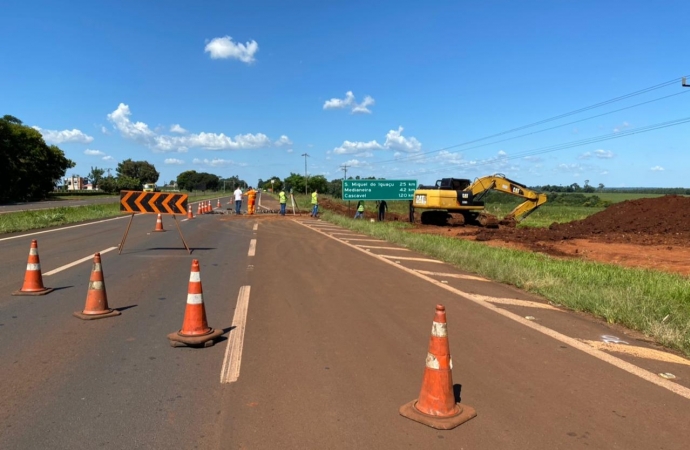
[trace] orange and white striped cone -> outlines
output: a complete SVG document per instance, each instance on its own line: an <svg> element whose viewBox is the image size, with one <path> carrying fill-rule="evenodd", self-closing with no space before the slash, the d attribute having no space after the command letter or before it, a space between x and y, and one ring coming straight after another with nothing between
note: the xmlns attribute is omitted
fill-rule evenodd
<svg viewBox="0 0 690 450"><path fill-rule="evenodd" d="M219 209L221 208L221 203L220 199L217 199L217 204L216 208Z"/></svg>
<svg viewBox="0 0 690 450"><path fill-rule="evenodd" d="M92 320L116 316L120 315L120 312L109 308L108 304L100 253L94 255L93 265L90 278L84 310L80 312L73 312L74 316L84 320Z"/></svg>
<svg viewBox="0 0 690 450"><path fill-rule="evenodd" d="M477 416L476 411L471 407L456 402L453 388L452 371L452 360L449 349L445 308L442 304L437 306L432 328L421 391L418 399L403 405L399 410L401 415L436 429L452 429Z"/></svg>
<svg viewBox="0 0 690 450"><path fill-rule="evenodd" d="M43 284L37 242L36 240L32 240L29 253L25 275L23 285L20 290L12 292L12 295L19 296L35 296L47 294L55 289L51 288L46 288Z"/></svg>
<svg viewBox="0 0 690 450"><path fill-rule="evenodd" d="M155 229L152 231L157 232L163 232L167 231L163 228L162 218L162 215L158 213Z"/></svg>
<svg viewBox="0 0 690 450"><path fill-rule="evenodd" d="M197 215L201 215L202 214L201 203L200 201L198 204L197 202Z"/></svg>
<svg viewBox="0 0 690 450"><path fill-rule="evenodd" d="M192 262L189 282L188 287L187 301L182 328L177 332L171 333L167 336L170 341L171 346L175 347L183 344L189 346L200 346L209 347L214 345L214 341L224 332L221 330L215 330L208 326L203 299L203 293L198 260L194 259Z"/></svg>
<svg viewBox="0 0 690 450"><path fill-rule="evenodd" d="M203 211L201 211L205 214L209 213L208 212L208 205L206 201L204 201L203 204Z"/></svg>
<svg viewBox="0 0 690 450"><path fill-rule="evenodd" d="M194 219L194 216L192 210L192 206L190 205L188 205L187 219Z"/></svg>

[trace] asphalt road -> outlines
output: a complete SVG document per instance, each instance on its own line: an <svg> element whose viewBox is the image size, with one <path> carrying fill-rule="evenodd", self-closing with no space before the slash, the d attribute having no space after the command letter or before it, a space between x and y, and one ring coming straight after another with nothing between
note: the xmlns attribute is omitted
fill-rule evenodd
<svg viewBox="0 0 690 450"><path fill-rule="evenodd" d="M237 217L215 214L181 222L182 233L194 252L188 255L171 220L164 217L165 233L152 233L156 216L136 216L121 256L116 249L127 223L122 218L38 235L0 239L0 427L0 449L110 449L304 449L400 448L507 449L686 449L690 440L690 367L680 362L603 351L583 342L616 333L641 349L656 350L600 323L551 307L510 287L494 284L400 248L317 221L267 215ZM435 304L446 305L455 383L461 384L461 401L477 409L478 417L452 431L437 431L399 416L398 408L419 394ZM91 267L89 259L44 277L44 284L57 290L42 297L14 297L9 294L21 285L30 239L37 238L44 275L102 250L105 279L110 306L122 310L119 317L83 322L71 314L83 309ZM209 349L171 348L165 336L182 325L191 260L199 259L208 325L225 330L222 340ZM677 380L649 379L658 372L674 372ZM271 199L262 203L272 209Z"/></svg>

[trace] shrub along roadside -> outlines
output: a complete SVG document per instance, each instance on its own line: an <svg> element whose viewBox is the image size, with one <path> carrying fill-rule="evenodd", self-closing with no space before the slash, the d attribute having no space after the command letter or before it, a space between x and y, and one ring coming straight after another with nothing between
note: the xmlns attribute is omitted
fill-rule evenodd
<svg viewBox="0 0 690 450"><path fill-rule="evenodd" d="M434 235L411 233L404 231L410 224L356 221L326 211L321 218L339 225L401 245L501 283L510 284L529 292L537 294L553 302L578 311L588 312L611 323L617 323L651 336L664 346L680 350L690 357L690 280L680 275L641 269L624 268L614 265L574 260L562 260L538 253L490 247L480 243Z"/></svg>

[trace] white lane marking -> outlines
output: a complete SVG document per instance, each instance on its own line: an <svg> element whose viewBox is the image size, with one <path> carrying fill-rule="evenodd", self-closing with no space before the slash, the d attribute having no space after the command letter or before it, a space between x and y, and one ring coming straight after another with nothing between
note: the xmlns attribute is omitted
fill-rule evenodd
<svg viewBox="0 0 690 450"><path fill-rule="evenodd" d="M670 353L661 351L654 349L636 346L621 345L619 344L587 340L582 341L600 350L605 350L627 354L632 356L664 362L666 362L690 366L690 360L681 357Z"/></svg>
<svg viewBox="0 0 690 450"><path fill-rule="evenodd" d="M490 281L480 277L469 275L459 274L447 273L431 272L433 271L415 270L419 273L426 275L442 277L447 277L454 278L471 280L480 281Z"/></svg>
<svg viewBox="0 0 690 450"><path fill-rule="evenodd" d="M336 235L355 236L366 236L366 235L358 233L348 232L328 232L332 235Z"/></svg>
<svg viewBox="0 0 690 450"><path fill-rule="evenodd" d="M375 246L370 245L356 244L355 246L364 248L375 249L395 250L404 251L409 251L409 249L396 247Z"/></svg>
<svg viewBox="0 0 690 450"><path fill-rule="evenodd" d="M250 242L250 244L248 252L248 256L255 256L256 248L256 239L252 239Z"/></svg>
<svg viewBox="0 0 690 450"><path fill-rule="evenodd" d="M20 238L42 234L48 233L70 229L74 228L81 227L98 224L111 221L118 220L129 217L129 215L125 216L108 219L82 224L70 226L48 230L41 231L25 234L3 238L0 239L0 241L3 241Z"/></svg>
<svg viewBox="0 0 690 450"><path fill-rule="evenodd" d="M690 389L660 377L656 374L593 347L586 343L541 325L480 299L475 295L462 291L408 268L375 254L371 253L318 230L314 231L372 257L376 258L383 262L406 272L475 303L507 318L572 347L622 370L685 398L690 400ZM311 227L304 225L307 229Z"/></svg>
<svg viewBox="0 0 690 450"><path fill-rule="evenodd" d="M253 227L253 231L257 231L258 229L258 225L260 224L256 223L255 223Z"/></svg>
<svg viewBox="0 0 690 450"><path fill-rule="evenodd" d="M472 294L475 299L481 301L485 301L499 304L535 308L544 309L558 311L565 311L548 304L525 300L514 299L508 298L501 298L486 296L478 294Z"/></svg>
<svg viewBox="0 0 690 450"><path fill-rule="evenodd" d="M220 378L220 383L231 383L239 380L241 361L248 308L248 304L251 286L242 286L240 289L232 324L234 328L230 331L230 335L224 357Z"/></svg>
<svg viewBox="0 0 690 450"><path fill-rule="evenodd" d="M44 276L50 276L77 265L90 260L93 260L94 256L90 255L83 258L68 264L64 265L53 270L42 274ZM100 253L102 255L111 251L117 249L117 247L111 247L104 250L101 250Z"/></svg>
<svg viewBox="0 0 690 450"><path fill-rule="evenodd" d="M184 222L190 219L186 218L182 220L179 222Z"/></svg>
<svg viewBox="0 0 690 450"><path fill-rule="evenodd" d="M386 241L378 240L374 239L370 239L350 238L342 238L343 240L350 241L370 242L386 243ZM337 239L339 238L335 238L333 239Z"/></svg>
<svg viewBox="0 0 690 450"><path fill-rule="evenodd" d="M415 261L424 262L430 262L435 263L444 264L444 262L437 260L425 258L407 257L403 257L392 255L376 255L385 258L401 260Z"/></svg>

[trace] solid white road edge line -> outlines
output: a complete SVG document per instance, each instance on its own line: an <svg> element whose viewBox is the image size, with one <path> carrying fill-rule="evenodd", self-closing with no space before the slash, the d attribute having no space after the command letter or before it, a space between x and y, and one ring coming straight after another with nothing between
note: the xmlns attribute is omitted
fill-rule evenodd
<svg viewBox="0 0 690 450"><path fill-rule="evenodd" d="M129 217L129 215L124 216L108 219L82 224L47 230L31 233L14 236L3 238L0 239L0 241L3 241L20 238L42 234L48 233L70 229L102 223L111 221L118 220Z"/></svg>
<svg viewBox="0 0 690 450"><path fill-rule="evenodd" d="M540 325L479 298L475 295L462 291L408 268L348 243L294 220L294 221L305 227L372 257L384 262L448 291L465 298L483 307L514 321L592 356L640 378L690 400L690 389L663 378L647 370L602 351L594 348L582 341L565 335L544 326Z"/></svg>
<svg viewBox="0 0 690 450"><path fill-rule="evenodd" d="M250 244L248 252L248 256L255 256L256 248L256 239L252 239L250 242Z"/></svg>
<svg viewBox="0 0 690 450"><path fill-rule="evenodd" d="M62 266L53 270L42 274L44 276L49 276L55 274L72 267L84 262L91 260L93 260L94 256L90 255L86 257L68 264ZM102 255L113 250L117 249L119 247L111 247L104 250L101 250L100 253Z"/></svg>
<svg viewBox="0 0 690 450"><path fill-rule="evenodd" d="M232 324L234 328L230 331L230 335L224 357L220 378L222 384L235 382L239 379L241 361L248 308L248 304L251 286L242 286L240 289Z"/></svg>

